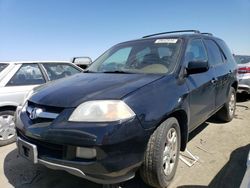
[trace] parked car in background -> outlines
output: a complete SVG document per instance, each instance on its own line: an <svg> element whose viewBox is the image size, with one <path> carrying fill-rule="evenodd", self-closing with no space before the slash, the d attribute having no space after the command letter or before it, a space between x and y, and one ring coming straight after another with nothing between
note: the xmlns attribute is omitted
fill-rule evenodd
<svg viewBox="0 0 250 188"><path fill-rule="evenodd" d="M178 31L155 34L139 39L118 44L107 51L88 67L84 74L79 74L63 80L59 80L36 89L22 107L18 108L16 121L18 150L20 155L34 163L39 163L53 169L59 169L101 184L113 184L133 178L136 172L140 171L144 181L151 186L166 188L173 178L177 167L180 150L184 151L188 141L189 133L210 117L215 114L223 121L227 122L233 119L235 111L237 83L237 68L234 58L224 41L209 34L204 34L193 31ZM173 34L183 32L185 34Z"/></svg>
<svg viewBox="0 0 250 188"><path fill-rule="evenodd" d="M0 62L0 146L5 145L11 143L15 140L14 114L16 107L22 103L26 95L35 87L42 84L55 80L76 74L81 72L83 70L69 62L55 61L37 62L33 61L31 62Z"/></svg>
<svg viewBox="0 0 250 188"><path fill-rule="evenodd" d="M235 58L238 65L238 76L237 76L239 81L238 90L239 94L240 93L250 94L250 56L242 55L236 55Z"/></svg>

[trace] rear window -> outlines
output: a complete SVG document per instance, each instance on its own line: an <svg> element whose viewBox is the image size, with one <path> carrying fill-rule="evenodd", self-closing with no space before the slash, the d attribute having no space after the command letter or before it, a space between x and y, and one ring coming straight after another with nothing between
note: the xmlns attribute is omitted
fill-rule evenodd
<svg viewBox="0 0 250 188"><path fill-rule="evenodd" d="M1 72L9 65L5 63L0 63L0 72Z"/></svg>

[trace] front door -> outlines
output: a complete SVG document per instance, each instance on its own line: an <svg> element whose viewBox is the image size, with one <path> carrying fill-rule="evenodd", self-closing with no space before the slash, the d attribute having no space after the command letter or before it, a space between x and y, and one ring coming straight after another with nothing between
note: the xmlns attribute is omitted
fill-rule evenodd
<svg viewBox="0 0 250 188"><path fill-rule="evenodd" d="M209 68L207 72L189 75L186 81L189 89L190 115L190 124L189 129L191 130L206 120L211 113L215 107L215 84L212 79L215 73L213 69ZM185 63L193 61L195 62L208 61L208 58L206 50L202 40L200 39L193 39L188 45L185 54Z"/></svg>

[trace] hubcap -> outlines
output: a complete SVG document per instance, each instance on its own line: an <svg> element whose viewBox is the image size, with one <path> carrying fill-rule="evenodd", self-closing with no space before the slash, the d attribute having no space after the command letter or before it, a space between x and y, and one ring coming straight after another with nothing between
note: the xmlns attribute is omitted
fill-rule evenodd
<svg viewBox="0 0 250 188"><path fill-rule="evenodd" d="M229 112L230 116L233 116L235 108L235 104L236 100L235 101L235 96L233 93L230 98L229 105Z"/></svg>
<svg viewBox="0 0 250 188"><path fill-rule="evenodd" d="M0 141L6 140L10 139L15 136L15 131L14 116L12 115L1 115L0 118Z"/></svg>
<svg viewBox="0 0 250 188"><path fill-rule="evenodd" d="M175 165L177 154L178 144L177 133L175 129L173 128L171 128L168 132L164 150L163 155L163 168L165 175L170 175Z"/></svg>

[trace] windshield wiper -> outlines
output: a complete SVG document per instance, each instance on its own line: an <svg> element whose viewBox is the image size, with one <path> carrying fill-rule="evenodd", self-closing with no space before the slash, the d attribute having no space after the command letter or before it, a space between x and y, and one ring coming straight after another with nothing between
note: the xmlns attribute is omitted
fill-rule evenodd
<svg viewBox="0 0 250 188"><path fill-rule="evenodd" d="M96 72L88 70L84 70L83 73L96 73Z"/></svg>
<svg viewBox="0 0 250 188"><path fill-rule="evenodd" d="M134 73L120 70L117 70L113 71L105 71L101 73L117 73L128 74L132 74Z"/></svg>

